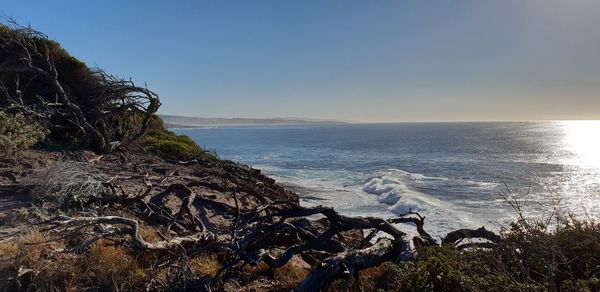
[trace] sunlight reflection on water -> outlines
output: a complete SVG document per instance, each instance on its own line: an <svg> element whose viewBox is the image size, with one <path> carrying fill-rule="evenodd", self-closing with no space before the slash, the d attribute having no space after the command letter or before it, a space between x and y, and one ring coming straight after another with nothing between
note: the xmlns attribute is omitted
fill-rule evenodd
<svg viewBox="0 0 600 292"><path fill-rule="evenodd" d="M600 121L595 120L593 121L564 121L560 122L565 132L564 142L568 149L570 151L574 154L571 163L584 168L591 168L600 169Z"/></svg>
<svg viewBox="0 0 600 292"><path fill-rule="evenodd" d="M595 120L593 121L564 121L558 122L564 131L563 144L565 148L571 155L565 158L564 164L574 168L569 177L562 186L563 205L568 206L570 210L581 215L588 216L597 219L600 215L600 121Z"/></svg>

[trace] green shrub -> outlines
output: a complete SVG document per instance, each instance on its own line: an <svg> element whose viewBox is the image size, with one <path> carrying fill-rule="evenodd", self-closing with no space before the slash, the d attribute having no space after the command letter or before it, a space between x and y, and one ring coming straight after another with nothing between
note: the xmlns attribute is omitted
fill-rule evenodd
<svg viewBox="0 0 600 292"><path fill-rule="evenodd" d="M599 291L600 284L597 278L600 274L600 225L591 221L580 221L571 216L555 218L557 222L552 227L542 223L530 224L524 221L513 223L503 234L504 242L492 251L494 264L502 265L508 274L512 275L517 281L531 283L542 283L545 290L567 290L580 291L581 285L588 285L586 290Z"/></svg>
<svg viewBox="0 0 600 292"><path fill-rule="evenodd" d="M433 246L419 251L419 260L412 262L404 262L397 264L386 263L387 271L379 282L378 288L387 291L493 291L526 290L537 288L533 285L510 282L512 279L505 274L495 270L489 259L490 255L483 251L461 251L449 246Z"/></svg>
<svg viewBox="0 0 600 292"><path fill-rule="evenodd" d="M202 149L189 137L185 135L178 135L170 131L153 128L154 129L149 129L142 143L145 150L165 158L176 159L202 159L213 160L216 158Z"/></svg>
<svg viewBox="0 0 600 292"><path fill-rule="evenodd" d="M515 222L502 231L502 242L492 249L482 250L460 251L448 246L436 246L419 250L418 261L395 264L386 264L387 270L380 280L379 289L390 291L600 291L600 225L593 222L577 220L571 217L557 219L558 223L550 227L545 224L529 224L524 221Z"/></svg>
<svg viewBox="0 0 600 292"><path fill-rule="evenodd" d="M0 152L12 152L16 150L29 148L41 140L45 135L45 130L36 122L24 116L20 113L13 115L0 111Z"/></svg>
<svg viewBox="0 0 600 292"><path fill-rule="evenodd" d="M164 123L162 119L158 116L156 115L152 115L149 122L148 127L149 129L164 130L165 130Z"/></svg>

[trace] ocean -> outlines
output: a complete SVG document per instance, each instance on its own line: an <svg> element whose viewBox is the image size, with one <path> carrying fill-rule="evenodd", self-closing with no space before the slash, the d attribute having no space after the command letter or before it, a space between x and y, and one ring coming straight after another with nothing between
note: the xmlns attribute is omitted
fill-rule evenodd
<svg viewBox="0 0 600 292"><path fill-rule="evenodd" d="M515 218L514 213L500 194L509 192L511 196L519 201L527 216L540 218L558 208L562 212L570 212L583 219L594 219L600 217L600 121L557 121L551 122L480 123L421 123L297 125L275 126L228 126L173 130L191 137L206 149L215 150L221 158L232 160L258 168L301 196L301 204L308 206L321 205L330 206L346 215L392 217L410 210L419 212L426 217L426 229L437 238L454 229L484 227L495 231Z"/></svg>

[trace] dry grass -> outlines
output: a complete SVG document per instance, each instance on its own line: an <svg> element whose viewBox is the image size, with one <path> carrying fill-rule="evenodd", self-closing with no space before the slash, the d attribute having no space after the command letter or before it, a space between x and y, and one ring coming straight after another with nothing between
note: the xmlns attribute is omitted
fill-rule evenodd
<svg viewBox="0 0 600 292"><path fill-rule="evenodd" d="M19 271L33 270L38 274L32 279L30 284L39 289L37 290L52 290L73 291L77 290L77 282L83 277L82 266L76 256L52 252L64 246L61 242L54 242L42 243L49 240L49 237L45 234L36 230L27 230L22 235L10 240L6 240L0 243L0 274L3 281L12 278ZM15 282L4 282L15 285ZM16 289L11 286L7 289Z"/></svg>
<svg viewBox="0 0 600 292"><path fill-rule="evenodd" d="M274 278L282 284L286 288L294 288L310 273L310 269L305 265L305 263L296 257L295 257L283 266L275 269L273 271Z"/></svg>
<svg viewBox="0 0 600 292"><path fill-rule="evenodd" d="M377 286L381 280L385 275L389 273L389 263L385 263L378 266L368 268L359 272L359 278L352 281L348 281L347 279L339 279L333 282L329 290L331 292L363 291L379 291Z"/></svg>
<svg viewBox="0 0 600 292"><path fill-rule="evenodd" d="M244 269L244 273L250 277L245 279L251 282L258 279L273 279L277 281L282 289L288 290L296 287L300 282L306 278L310 272L310 266L299 257L295 255L288 263L281 267L277 268L272 268L262 261L255 266L246 266Z"/></svg>
<svg viewBox="0 0 600 292"><path fill-rule="evenodd" d="M389 268L384 264L378 266L366 269L360 272L360 277L358 283L357 283L360 287L359 291L375 291L379 280L388 272Z"/></svg>
<svg viewBox="0 0 600 292"><path fill-rule="evenodd" d="M206 277L211 278L215 277L221 268L221 265L216 256L212 255L201 255L192 259L191 259L189 264L193 274L202 277Z"/></svg>
<svg viewBox="0 0 600 292"><path fill-rule="evenodd" d="M152 243L154 243L162 240L157 231L154 229L150 227L143 225L140 224L139 233L142 238L146 241ZM136 219L138 218L134 218L132 219Z"/></svg>
<svg viewBox="0 0 600 292"><path fill-rule="evenodd" d="M38 290L63 291L81 291L84 283L92 278L85 262L82 258L75 255L63 254L58 254L51 260L47 260L40 262L41 266L36 269L37 275L33 280L32 284L38 288Z"/></svg>
<svg viewBox="0 0 600 292"><path fill-rule="evenodd" d="M109 245L109 241L101 240L93 244L88 252L80 253L61 253L56 251L64 247L63 242L45 242L52 238L44 233L34 230L27 230L20 236L0 242L0 291L23 290L32 289L38 291L78 291L91 289L96 290L117 291L141 289L150 277L148 271L155 268L158 260L156 255L152 253L131 254L126 247ZM16 275L31 270L27 275L14 280ZM151 233L148 229L146 236L151 238ZM207 265L204 271L210 271Z"/></svg>
<svg viewBox="0 0 600 292"><path fill-rule="evenodd" d="M4 270L12 266L14 260L19 253L19 249L17 243L13 240L7 240L0 242L0 270Z"/></svg>
<svg viewBox="0 0 600 292"><path fill-rule="evenodd" d="M49 251L62 247L62 243L58 242L43 243L49 239L46 235L36 230L27 230L24 234L13 239L0 243L0 258L2 261L2 265L0 267L8 266L33 268L38 264L41 259L47 256Z"/></svg>
<svg viewBox="0 0 600 292"><path fill-rule="evenodd" d="M270 277L273 275L273 269L263 262L259 262L256 266L252 266L248 265L249 266L244 267L243 271L247 274L252 276L257 277L263 276Z"/></svg>
<svg viewBox="0 0 600 292"><path fill-rule="evenodd" d="M88 265L93 272L99 284L106 288L114 290L122 290L128 287L135 287L136 284L144 280L146 276L144 270L140 268L134 260L123 247L117 246L109 246L102 243L104 242L97 242L92 247L88 259Z"/></svg>

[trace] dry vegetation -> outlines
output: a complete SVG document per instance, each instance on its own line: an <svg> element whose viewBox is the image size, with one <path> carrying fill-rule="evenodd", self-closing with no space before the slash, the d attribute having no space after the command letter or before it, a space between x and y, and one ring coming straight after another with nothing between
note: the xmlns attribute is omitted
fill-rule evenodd
<svg viewBox="0 0 600 292"><path fill-rule="evenodd" d="M557 291L597 291L600 287L598 276L600 272L600 224L579 221L568 217L556 217L558 224L551 227L538 223L534 224L520 221L503 230L501 242L493 248L460 250L448 245L422 248L414 260L397 263L388 262L362 270L355 279L342 277L331 284L330 291ZM172 279L184 276L189 279L217 279L228 261L217 253L200 253L179 264L188 265L188 272L183 273L172 266L167 268L161 266L165 261L164 255L158 255L150 251L138 252L109 240L100 240L92 244L82 255L60 252L69 242L51 240L54 236L35 230L24 230L20 236L0 242L0 273L6 289L33 287L58 291L87 289L119 291L151 287L169 289L186 287ZM242 289L248 285L267 290L294 289L310 274L311 268L300 257L296 257L280 267L272 267L262 261L256 266L245 266L234 279L226 280L220 289ZM142 235L150 241L161 241L155 229L144 227ZM9 280L17 274L19 281Z"/></svg>
<svg viewBox="0 0 600 292"><path fill-rule="evenodd" d="M526 220L518 208L516 222L496 234L484 229L462 229L451 232L441 240L433 239L424 228L425 218L413 211L393 219L343 216L332 209L320 206L309 208L299 206L297 197L251 167L220 160L204 151L188 137L168 132L154 114L161 103L153 92L86 66L66 53L59 45L33 29L9 24L0 26L0 141L4 145L0 160L0 287L6 291L130 291L134 290L195 291L374 291L379 289L394 291L598 291L600 287L600 224L553 214L552 220L537 222ZM42 139L42 133L49 133L41 150L25 150ZM413 224L419 234L411 236L398 223ZM71 150L76 146L85 150Z"/></svg>
<svg viewBox="0 0 600 292"><path fill-rule="evenodd" d="M221 264L218 259L215 255L208 254L204 254L193 258L189 261L190 268L193 274L201 277L214 278L219 272L221 268Z"/></svg>

